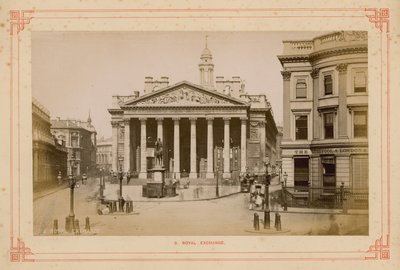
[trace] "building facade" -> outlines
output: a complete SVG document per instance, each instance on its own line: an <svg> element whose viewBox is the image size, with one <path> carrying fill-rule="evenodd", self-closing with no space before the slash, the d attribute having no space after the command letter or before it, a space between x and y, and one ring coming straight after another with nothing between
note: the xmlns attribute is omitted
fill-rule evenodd
<svg viewBox="0 0 400 270"><path fill-rule="evenodd" d="M50 130L50 112L36 100L33 98L32 105L32 143L33 165L33 185L35 190L38 187L43 187L43 185L53 184L57 183L57 178L59 171L64 179L67 175L67 150L65 146L65 141L61 140L62 141L55 140Z"/></svg>
<svg viewBox="0 0 400 270"><path fill-rule="evenodd" d="M102 138L98 140L97 145L97 151L96 156L97 163L96 161L97 170L104 169L106 173L107 172L111 171L112 167L112 138L108 138L106 139Z"/></svg>
<svg viewBox="0 0 400 270"><path fill-rule="evenodd" d="M92 126L90 115L86 122L78 120L62 120L59 118L51 121L51 132L57 140L66 140L66 147L68 151L68 174L80 175L84 173L89 174L95 173L96 169L96 146L97 142L96 139L97 133L93 125Z"/></svg>
<svg viewBox="0 0 400 270"><path fill-rule="evenodd" d="M169 177L179 178L187 175L191 178L213 178L217 172L222 173L224 177L236 177L247 170L261 173L265 168L265 162L274 162L276 153L276 135L277 131L270 104L264 95L249 95L244 91L245 86L240 77L236 76L231 79L226 79L219 77L214 78L214 67L212 54L206 46L201 55L199 67L200 83L196 84L186 81L179 82L170 86L168 77L163 77L159 80L155 80L151 77L145 77L144 95L140 96L137 91L130 96L113 96L113 107L109 109L112 119L112 169L117 170L121 166L124 171L128 170L138 174L139 178L147 178L149 169L153 168L154 160L154 143L159 137L163 144L163 161Z"/></svg>
<svg viewBox="0 0 400 270"><path fill-rule="evenodd" d="M304 41L283 41L283 55L278 56L283 68L283 99L284 119L282 145L282 171L287 173L287 185L298 187L309 186L315 188L333 188L338 187L343 183L345 187L355 190L368 190L368 79L368 55L367 32L353 31L349 32L343 31L328 34Z"/></svg>

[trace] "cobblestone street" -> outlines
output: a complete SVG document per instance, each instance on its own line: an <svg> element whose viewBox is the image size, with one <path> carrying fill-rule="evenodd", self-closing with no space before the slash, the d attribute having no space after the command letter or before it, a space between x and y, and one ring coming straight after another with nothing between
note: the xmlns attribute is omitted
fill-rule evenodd
<svg viewBox="0 0 400 270"><path fill-rule="evenodd" d="M339 227L339 234L348 234L363 235L368 234L368 215L363 214L349 215L343 215L334 211L320 213L288 208L288 212L281 211L282 231L278 233L273 227L275 214L271 211L271 230L262 229L256 233L253 228L253 216L255 212L249 210L249 195L245 193L238 193L219 199L192 201L145 201L141 198L131 198L134 202L133 212L129 214L123 213L117 213L106 215L97 215L98 179L90 179L87 184L75 189L75 217L80 220L81 235L124 235L128 236L141 235L252 235L256 234L281 235L293 235L326 234L331 224L330 213L335 213L335 220ZM60 235L68 235L64 232L65 218L69 212L69 189L63 189L34 201L34 235L52 235L54 219L58 219ZM91 231L87 233L84 229L86 216L90 218ZM259 212L260 219L263 220L263 213ZM270 192L274 190L272 185Z"/></svg>

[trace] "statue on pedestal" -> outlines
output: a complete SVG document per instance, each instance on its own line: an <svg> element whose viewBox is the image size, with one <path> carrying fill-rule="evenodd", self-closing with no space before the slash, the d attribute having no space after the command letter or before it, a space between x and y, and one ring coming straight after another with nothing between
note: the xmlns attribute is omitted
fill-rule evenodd
<svg viewBox="0 0 400 270"><path fill-rule="evenodd" d="M163 166L163 145L160 138L159 137L155 144L155 165L158 166Z"/></svg>

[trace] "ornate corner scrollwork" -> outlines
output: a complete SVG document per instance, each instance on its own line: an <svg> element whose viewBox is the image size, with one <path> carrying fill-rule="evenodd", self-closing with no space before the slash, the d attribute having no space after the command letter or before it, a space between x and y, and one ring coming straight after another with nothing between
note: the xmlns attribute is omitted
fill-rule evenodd
<svg viewBox="0 0 400 270"><path fill-rule="evenodd" d="M117 121L111 121L111 124L113 128L119 127L119 122Z"/></svg>
<svg viewBox="0 0 400 270"><path fill-rule="evenodd" d="M366 16L369 20L369 22L374 23L376 28L378 28L381 32L385 29L388 34L389 30L389 16L390 18L389 8L379 8L381 9L373 8L366 8L365 11L368 12L373 12L373 14L371 15L366 15Z"/></svg>
<svg viewBox="0 0 400 270"><path fill-rule="evenodd" d="M290 80L291 74L291 72L289 71L281 71L281 73L284 81L285 80Z"/></svg>
<svg viewBox="0 0 400 270"><path fill-rule="evenodd" d="M312 69L312 70L310 74L313 79L317 79L319 76L319 68L316 68Z"/></svg>
<svg viewBox="0 0 400 270"><path fill-rule="evenodd" d="M16 27L16 33L18 34L25 29L25 25L29 24L30 22L33 17L32 13L35 11L31 10L10 10L10 35L13 35L15 31L13 27Z"/></svg>
<svg viewBox="0 0 400 270"><path fill-rule="evenodd" d="M34 255L31 251L31 249L25 246L25 243L19 238L17 238L17 245L16 247L12 247L10 251L10 261L13 262L33 262L34 260L35 259L30 259L26 257L30 255Z"/></svg>
<svg viewBox="0 0 400 270"><path fill-rule="evenodd" d="M374 245L371 245L368 250L367 253L369 253L373 255L374 256L365 256L365 260L378 260L376 259L386 260L390 259L390 250L389 239L389 235L387 235L386 244L383 243L383 239L382 235L379 239L375 240L375 241Z"/></svg>
<svg viewBox="0 0 400 270"><path fill-rule="evenodd" d="M348 64L345 64L341 63L343 64L339 64L336 66L336 70L340 72L340 73L348 71L347 70L347 68Z"/></svg>

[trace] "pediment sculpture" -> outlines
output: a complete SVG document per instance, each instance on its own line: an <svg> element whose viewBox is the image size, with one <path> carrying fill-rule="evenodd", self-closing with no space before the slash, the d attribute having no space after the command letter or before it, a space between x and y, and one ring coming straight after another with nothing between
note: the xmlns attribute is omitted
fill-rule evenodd
<svg viewBox="0 0 400 270"><path fill-rule="evenodd" d="M219 104L232 104L232 103L222 98L197 91L196 90L184 87L179 89L152 97L138 102L137 105L146 105L161 104L165 104L172 105L170 104L191 105L196 105Z"/></svg>

